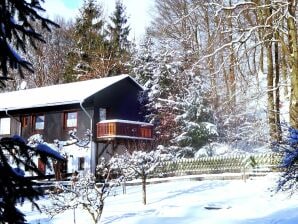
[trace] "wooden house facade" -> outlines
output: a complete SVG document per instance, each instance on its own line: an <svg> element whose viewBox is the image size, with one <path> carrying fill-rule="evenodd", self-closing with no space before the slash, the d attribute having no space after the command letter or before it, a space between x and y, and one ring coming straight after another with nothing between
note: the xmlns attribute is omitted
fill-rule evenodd
<svg viewBox="0 0 298 224"><path fill-rule="evenodd" d="M71 145L67 151L69 156L67 168L67 172L73 172L74 170L89 171L94 172L98 161L102 157L109 157L118 151L120 152L126 149L130 150L137 145L150 143L153 137L153 126L145 121L144 116L141 112L141 106L138 98L140 93L143 89L134 79L127 75L117 76L52 86L8 92L0 94L1 105L0 106L0 137L9 136L16 134L20 135L26 139L35 134L41 134L45 142L52 143L57 139L61 141L66 141L69 137L69 131L75 129L77 136L83 138L85 132L89 129L92 135L88 147L83 149Z"/></svg>

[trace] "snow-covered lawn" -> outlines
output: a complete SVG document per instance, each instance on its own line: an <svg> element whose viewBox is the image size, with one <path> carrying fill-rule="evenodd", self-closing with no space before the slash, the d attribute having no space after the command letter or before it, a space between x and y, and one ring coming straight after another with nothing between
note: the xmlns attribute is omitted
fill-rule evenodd
<svg viewBox="0 0 298 224"><path fill-rule="evenodd" d="M251 179L246 182L239 180L226 180L200 181L180 180L164 183L147 185L147 205L142 205L141 186L133 186L127 187L127 192L124 196L119 188L106 202L101 223L108 224L170 224L168 223L183 224L199 223L206 224L242 224L246 223L253 224L290 224L298 223L298 196L294 196L289 199L288 194L280 193L276 194L272 191L276 184L276 175L271 174L265 177ZM59 223L68 224L73 223L73 211L68 211L49 220L45 214L40 214L36 211L31 211L31 205L26 203L20 208L27 213L27 219L29 223ZM88 215L83 211L76 210L76 224L81 224L91 223ZM38 202L41 204L49 203L44 198Z"/></svg>

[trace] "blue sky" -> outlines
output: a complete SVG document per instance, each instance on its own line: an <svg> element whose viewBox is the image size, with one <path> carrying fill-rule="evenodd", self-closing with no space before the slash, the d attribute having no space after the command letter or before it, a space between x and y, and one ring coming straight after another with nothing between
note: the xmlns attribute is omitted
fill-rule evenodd
<svg viewBox="0 0 298 224"><path fill-rule="evenodd" d="M67 7L72 9L76 9L81 6L82 2L81 4L82 1L76 0L62 0Z"/></svg>
<svg viewBox="0 0 298 224"><path fill-rule="evenodd" d="M122 0L126 8L126 12L129 18L128 22L129 22L131 29L131 38L140 39L145 32L145 27L149 25L150 21L150 17L149 13L152 9L154 0ZM47 12L50 18L54 18L56 16L61 16L67 19L74 19L78 14L78 10L82 4L84 0L45 0L45 2L43 5ZM103 7L107 17L113 12L115 5L115 0L102 0L99 2L103 3Z"/></svg>

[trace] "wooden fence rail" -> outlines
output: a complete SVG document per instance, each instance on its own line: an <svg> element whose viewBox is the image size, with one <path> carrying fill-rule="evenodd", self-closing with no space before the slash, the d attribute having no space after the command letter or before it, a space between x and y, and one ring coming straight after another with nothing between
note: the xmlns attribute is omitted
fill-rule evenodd
<svg viewBox="0 0 298 224"><path fill-rule="evenodd" d="M283 155L279 153L272 153L257 154L249 155L236 155L222 156L208 157L193 159L179 159L179 160L163 162L153 171L152 176L175 176L193 174L200 174L223 173L228 172L237 173L245 171L256 171L254 172L263 171L271 171L278 170L282 160Z"/></svg>

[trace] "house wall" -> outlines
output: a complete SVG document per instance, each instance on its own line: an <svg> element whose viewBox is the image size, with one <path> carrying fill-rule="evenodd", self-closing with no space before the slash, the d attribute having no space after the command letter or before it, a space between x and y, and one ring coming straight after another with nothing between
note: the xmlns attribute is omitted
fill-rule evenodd
<svg viewBox="0 0 298 224"><path fill-rule="evenodd" d="M21 124L17 118L11 118L11 129L10 127L11 131L11 135L18 134L16 135L20 135L21 129Z"/></svg>
<svg viewBox="0 0 298 224"><path fill-rule="evenodd" d="M141 106L139 102L138 97L140 92L140 88L135 86L135 85L132 81L128 79L129 80L123 80L113 85L108 88L101 91L101 93L95 96L92 103L95 105L95 122L98 122L98 111L100 107L107 109L107 119L120 119L138 121L144 121L144 117L141 113Z"/></svg>
<svg viewBox="0 0 298 224"><path fill-rule="evenodd" d="M48 110L47 112L41 111L37 111L34 113L26 113L16 116L15 115L15 119L11 119L11 135L18 134L27 139L31 136L35 134L41 134L46 142L51 143L56 139L65 140L69 139L69 134L68 132L75 128L64 128L64 112L69 111L76 111L78 114L77 121L78 121L76 129L77 129L77 137L83 138L85 133L87 129L90 129L90 121L89 117L85 113L85 112L80 109L74 109L74 108L70 110L52 111ZM34 126L33 117L36 115L44 115L45 117L44 130L35 130ZM28 120L27 125L20 128L21 124L22 116L26 116ZM93 116L93 110L90 109L86 111Z"/></svg>
<svg viewBox="0 0 298 224"><path fill-rule="evenodd" d="M125 79L112 85L89 98L84 101L83 105L92 118L93 130L93 142L91 142L91 150L84 156L86 159L86 170L90 170L94 172L98 159L98 153L102 150L106 143L98 143L96 140L96 124L99 120L99 108L107 108L107 119L119 119L137 121L144 121L144 116L140 113L141 109L141 106L138 100L140 89L131 79ZM41 134L46 142L51 143L56 139L63 140L69 139L69 129L64 129L64 111L78 111L77 135L79 138L83 138L86 130L90 128L91 123L89 118L77 103L73 105L52 106L41 108L34 108L24 109L17 111L12 111L11 114L21 121L23 115L29 116L27 127L22 127L20 132L20 122L12 121L11 127L12 133L10 134L19 134L26 139L35 134ZM43 130L34 130L33 115L45 115L45 122ZM76 170L78 162L78 158L74 155L72 158L68 160L68 171ZM109 145L106 152L102 156L107 158L111 155L107 152L113 151L112 145ZM117 152L123 152L126 148L122 145L118 145L116 151ZM4 114L0 114L1 117Z"/></svg>
<svg viewBox="0 0 298 224"><path fill-rule="evenodd" d="M1 128L3 128L0 133L0 137L10 137L16 134L20 135L20 127L21 127L20 123L18 119L18 117L8 116L10 117L4 116L0 117L0 129ZM7 118L8 120L9 123L7 123ZM1 123L2 121L3 123L2 125ZM7 131L8 129L8 133Z"/></svg>

